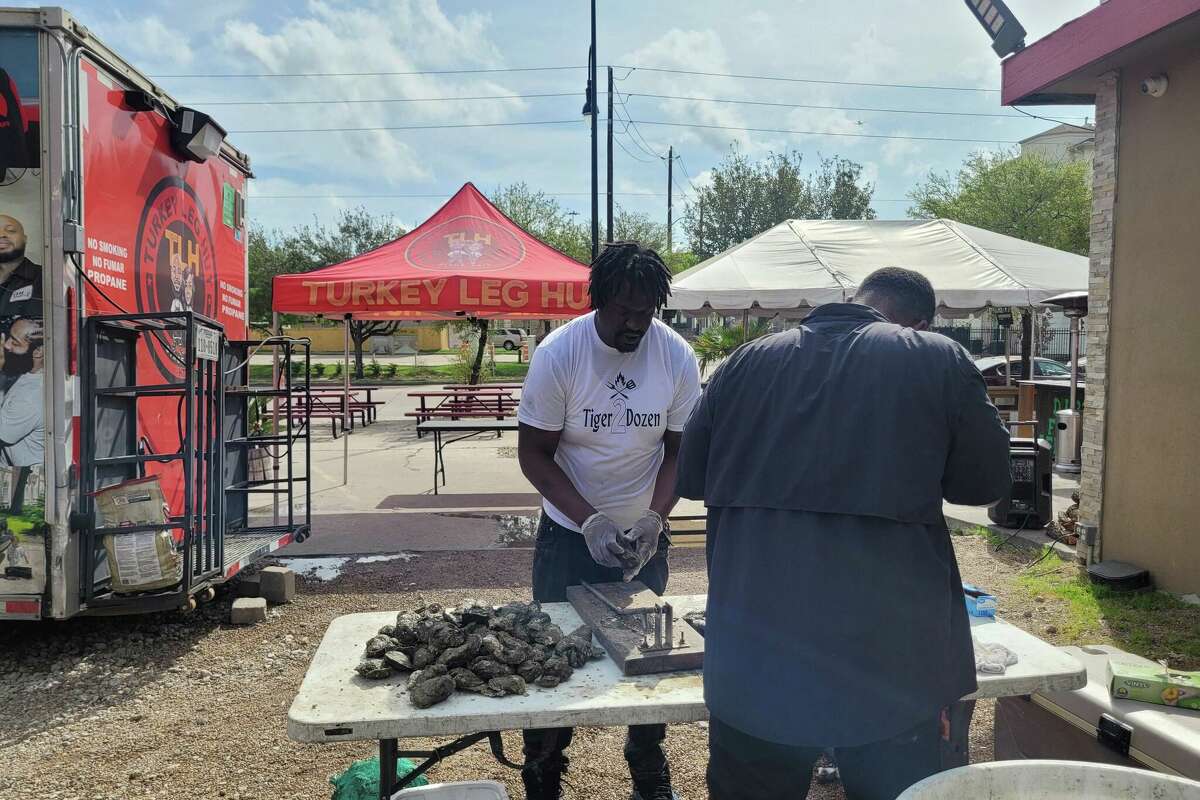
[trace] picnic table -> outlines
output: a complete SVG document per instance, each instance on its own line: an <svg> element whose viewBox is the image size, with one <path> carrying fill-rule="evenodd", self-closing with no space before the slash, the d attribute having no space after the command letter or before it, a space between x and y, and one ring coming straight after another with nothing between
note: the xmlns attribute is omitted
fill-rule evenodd
<svg viewBox="0 0 1200 800"><path fill-rule="evenodd" d="M438 496L439 474L441 479L441 486L446 484L443 450L446 445L474 437L482 433L496 432L499 437L504 431L518 431L518 421L512 417L500 419L431 419L417 423L418 438L425 433L432 433L434 437L434 446L433 493ZM461 434L453 438L443 438L443 434L455 434Z"/></svg>
<svg viewBox="0 0 1200 800"><path fill-rule="evenodd" d="M326 389L311 390L306 393L302 390L295 392L292 399L291 414L294 419L300 419L305 424L316 418L330 419L332 436L336 439L338 435L338 424L345 426L345 418L349 420L349 427L352 431L356 414L364 427L376 420L378 407L384 405L385 401L372 399L371 392L382 387L356 387L349 392L349 409L342 408L346 395L342 390ZM358 397L358 391L366 391L366 400ZM307 402L303 401L307 395Z"/></svg>
<svg viewBox="0 0 1200 800"><path fill-rule="evenodd" d="M519 390L523 388L523 383L497 383L475 384L458 384L443 386L442 389L450 391L461 390L495 389L514 390Z"/></svg>
<svg viewBox="0 0 1200 800"><path fill-rule="evenodd" d="M419 401L419 408L414 411L405 412L405 416L414 417L418 425L418 439L423 435L419 424L439 417L454 420L465 418L489 418L502 419L515 411L520 403L509 389L485 388L476 386L464 389L450 389L408 392L408 396Z"/></svg>
<svg viewBox="0 0 1200 800"><path fill-rule="evenodd" d="M516 768L505 756L499 732L519 729L696 722L706 719L701 670L625 677L609 657L590 662L553 690L530 688L527 695L493 698L461 693L429 709L417 709L408 701L404 675L371 682L354 673L365 643L382 625L394 622L396 612L356 613L334 619L321 641L288 714L288 736L294 740L312 743L378 740L380 753L380 798L388 798L440 760L486 739L500 763ZM963 700L1027 695L1035 692L1076 690L1086 685L1086 666L1063 651L1003 621L971 617L972 636L979 642L1002 644L1018 655L1019 662L1002 675L978 675L978 690ZM566 632L583 624L569 603L548 603L542 609ZM398 739L455 736L455 741L432 750L399 751ZM704 608L705 595L688 595L670 599L679 615ZM394 769L399 755L426 760L400 782Z"/></svg>
<svg viewBox="0 0 1200 800"><path fill-rule="evenodd" d="M385 405L386 401L374 399L373 393L382 390L383 386L374 386L352 385L350 391L351 402L357 402L367 407L368 416L371 421L377 420L377 410L379 406ZM330 387L311 388L309 394L320 396L324 398L341 398L345 389ZM356 396L359 391L366 393L366 400L357 400Z"/></svg>

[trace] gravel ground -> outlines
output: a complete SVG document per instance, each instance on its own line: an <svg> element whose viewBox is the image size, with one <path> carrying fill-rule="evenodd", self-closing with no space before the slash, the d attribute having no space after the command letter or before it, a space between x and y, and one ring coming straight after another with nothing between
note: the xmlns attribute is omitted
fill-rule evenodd
<svg viewBox="0 0 1200 800"><path fill-rule="evenodd" d="M286 712L324 630L335 617L353 612L401 609L431 602L453 603L467 595L494 602L528 598L531 551L501 550L486 552L425 553L412 560L351 565L338 580L322 584L301 579L297 602L272 609L269 623L243 629L226 624L229 599L224 596L187 617L175 614L0 626L0 743L4 766L0 773L0 798L7 800L128 800L328 798L328 778L357 759L374 755L371 742L303 746L286 738ZM616 729L581 729L574 741L567 797L613 800L628 798L628 780L622 755L623 732ZM672 725L667 743L679 793L685 800L703 799L707 733L704 724ZM433 780L496 779L505 783L514 799L522 796L517 774L494 763L485 747L477 746L433 769ZM1015 565L990 553L978 537L954 539L965 578L1000 590L1015 572ZM688 593L706 590L702 549L673 552L671 591ZM978 706L971 736L973 761L990 760L991 702ZM843 797L837 786L815 786L809 797L830 800ZM520 755L519 734L505 734L506 751Z"/></svg>

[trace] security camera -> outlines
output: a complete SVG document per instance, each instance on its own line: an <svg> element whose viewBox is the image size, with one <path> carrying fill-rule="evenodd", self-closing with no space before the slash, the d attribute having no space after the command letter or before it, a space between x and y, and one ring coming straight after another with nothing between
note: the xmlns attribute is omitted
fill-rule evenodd
<svg viewBox="0 0 1200 800"><path fill-rule="evenodd" d="M1161 97L1167 92L1168 84L1168 77L1164 74L1160 74L1143 79L1140 84L1140 90L1142 94L1157 98Z"/></svg>

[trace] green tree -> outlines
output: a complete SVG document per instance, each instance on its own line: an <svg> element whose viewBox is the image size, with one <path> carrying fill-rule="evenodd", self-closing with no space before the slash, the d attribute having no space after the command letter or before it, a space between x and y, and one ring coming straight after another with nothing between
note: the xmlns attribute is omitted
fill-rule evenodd
<svg viewBox="0 0 1200 800"><path fill-rule="evenodd" d="M977 153L970 156L955 174L933 172L907 196L915 203L907 212L912 218L945 218L1077 254L1088 253L1091 206L1090 175L1086 162L1059 162L1032 155L1019 156L1009 153Z"/></svg>
<svg viewBox="0 0 1200 800"><path fill-rule="evenodd" d="M754 319L744 330L741 324L711 326L702 331L695 339L692 344L698 359L701 373L706 373L709 367L720 363L743 344L766 335L770 332L768 320Z"/></svg>
<svg viewBox="0 0 1200 800"><path fill-rule="evenodd" d="M491 198L496 206L526 231L571 257L585 264L590 262L591 240L589 227L564 208L558 201L541 191L533 189L522 181L498 189ZM647 214L629 211L617 205L614 220L614 238L619 241L637 241L659 252L674 273L696 264L695 256L685 251L667 252L666 227L664 223L656 222Z"/></svg>
<svg viewBox="0 0 1200 800"><path fill-rule="evenodd" d="M250 323L261 326L268 324L272 314L272 281L275 275L284 274L303 269L297 264L297 269L292 269L284 237L276 231L267 231L258 226L250 226L248 233L248 268L249 290L248 306Z"/></svg>
<svg viewBox="0 0 1200 800"><path fill-rule="evenodd" d="M490 198L497 207L518 225L532 235L572 258L584 263L590 263L591 243L590 232L553 198L542 191L533 189L522 181L498 189Z"/></svg>
<svg viewBox="0 0 1200 800"><path fill-rule="evenodd" d="M613 232L615 241L635 241L656 251L662 258L673 274L683 271L697 263L697 258L692 252L685 250L668 250L667 237L667 228L665 223L656 221L647 214L640 212L632 212L617 206L615 210Z"/></svg>
<svg viewBox="0 0 1200 800"><path fill-rule="evenodd" d="M333 226L324 226L316 221L285 234L254 229L250 231L248 246L249 268L251 287L250 307L252 319L269 319L271 312L271 284L273 276L280 274L306 272L341 262L394 240L406 232L390 215L373 215L363 207L342 210ZM392 321L375 321L353 320L349 326L355 354L355 377L363 379L363 349L370 336L389 336L403 323Z"/></svg>
<svg viewBox="0 0 1200 800"><path fill-rule="evenodd" d="M683 218L684 229L691 243L691 250L700 259L711 257L787 219L870 219L876 216L870 204L874 189L874 184L862 182L862 165L840 157L821 158L815 170L808 174L802 171L802 156L798 152L770 154L767 158L755 162L734 146L713 170L711 182L697 192L695 201L687 203Z"/></svg>

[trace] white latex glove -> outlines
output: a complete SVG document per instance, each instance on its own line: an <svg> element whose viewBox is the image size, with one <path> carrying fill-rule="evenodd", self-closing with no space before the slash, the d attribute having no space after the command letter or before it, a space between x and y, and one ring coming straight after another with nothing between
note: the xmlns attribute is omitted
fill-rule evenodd
<svg viewBox="0 0 1200 800"><path fill-rule="evenodd" d="M662 516L652 510L647 510L628 532L624 536L625 542L637 554L637 561L636 565L626 567L623 577L626 582L631 581L644 566L653 558L657 551L660 536L664 527Z"/></svg>
<svg viewBox="0 0 1200 800"><path fill-rule="evenodd" d="M598 512L591 516L583 523L581 531L593 560L600 565L619 568L625 567L637 557L622 544L622 532L615 522L605 514Z"/></svg>

